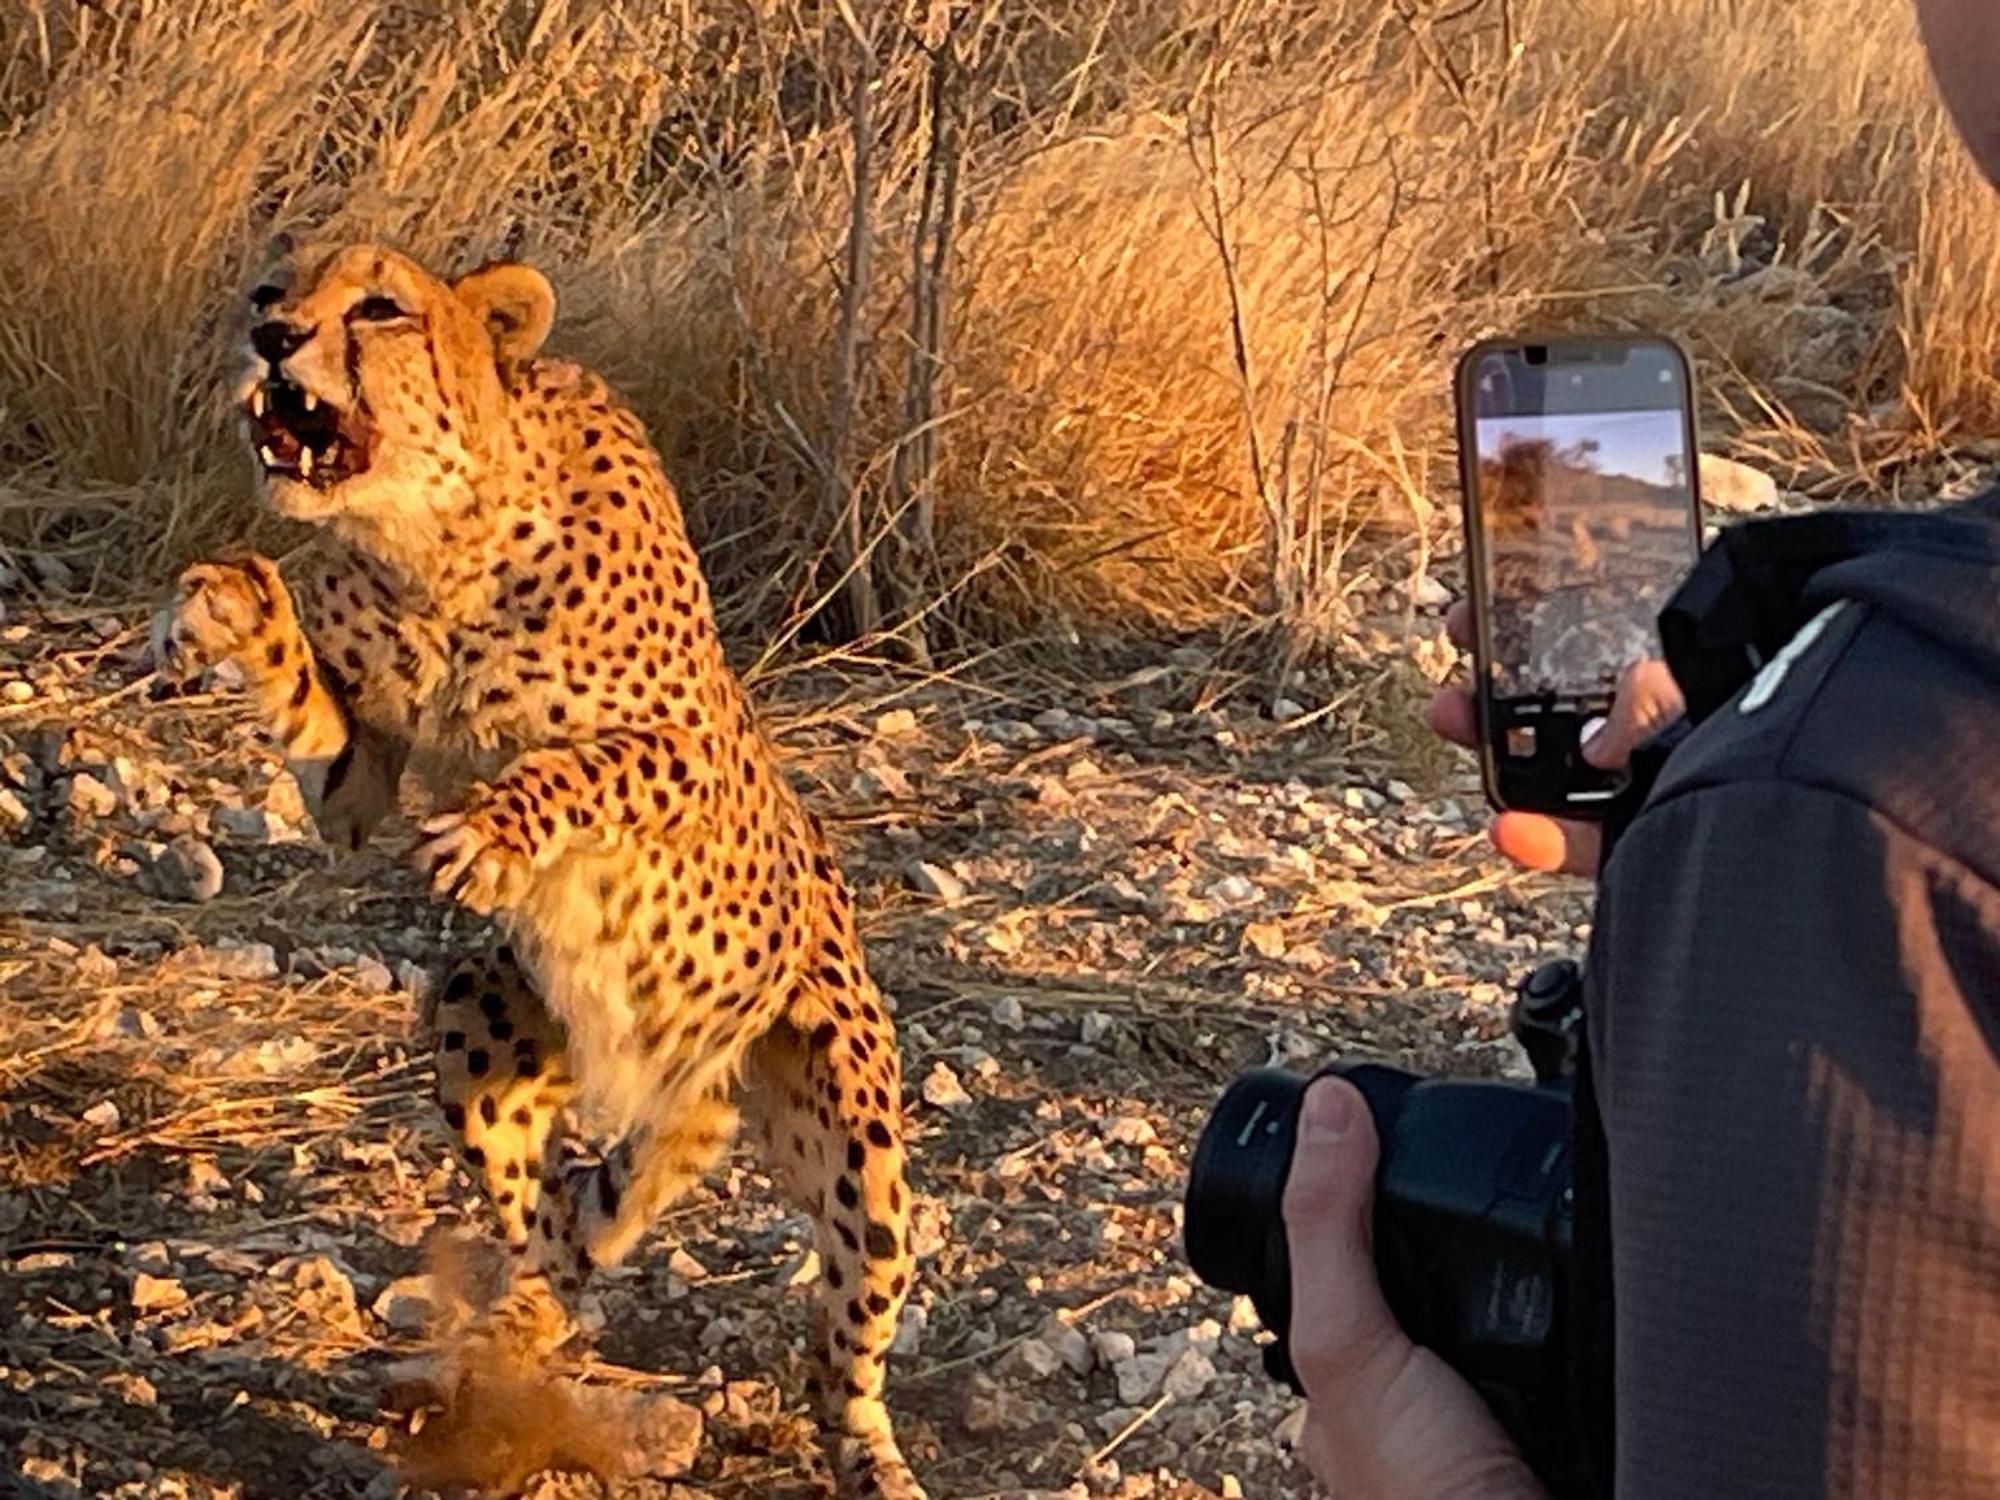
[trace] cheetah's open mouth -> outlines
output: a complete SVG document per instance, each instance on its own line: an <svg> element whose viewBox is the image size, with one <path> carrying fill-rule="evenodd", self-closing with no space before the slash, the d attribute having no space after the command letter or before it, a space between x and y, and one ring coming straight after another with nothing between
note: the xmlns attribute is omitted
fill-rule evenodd
<svg viewBox="0 0 2000 1500"><path fill-rule="evenodd" d="M251 439L267 477L301 480L323 491L368 468L374 425L359 407L342 411L281 377L274 377L254 387L245 405L251 424Z"/></svg>

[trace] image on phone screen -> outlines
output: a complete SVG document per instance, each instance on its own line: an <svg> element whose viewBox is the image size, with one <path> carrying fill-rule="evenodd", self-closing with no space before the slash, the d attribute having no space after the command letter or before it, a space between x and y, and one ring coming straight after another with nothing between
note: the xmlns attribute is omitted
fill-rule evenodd
<svg viewBox="0 0 2000 1500"><path fill-rule="evenodd" d="M1656 617L1698 554L1699 530L1687 370L1676 349L1666 343L1602 341L1569 346L1526 345L1477 354L1470 367L1469 519L1478 532L1473 554L1480 628L1489 789L1504 806L1577 812L1615 796L1623 777L1594 770L1578 754L1582 733L1608 710L1620 675L1630 664L1659 654Z"/></svg>

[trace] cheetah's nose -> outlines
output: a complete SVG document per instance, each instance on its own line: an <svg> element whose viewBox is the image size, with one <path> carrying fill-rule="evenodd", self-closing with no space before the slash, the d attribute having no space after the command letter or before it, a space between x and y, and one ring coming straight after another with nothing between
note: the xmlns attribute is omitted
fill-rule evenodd
<svg viewBox="0 0 2000 1500"><path fill-rule="evenodd" d="M250 332L250 342L258 355L274 366L280 363L310 340L311 332L281 320L266 320L255 325Z"/></svg>

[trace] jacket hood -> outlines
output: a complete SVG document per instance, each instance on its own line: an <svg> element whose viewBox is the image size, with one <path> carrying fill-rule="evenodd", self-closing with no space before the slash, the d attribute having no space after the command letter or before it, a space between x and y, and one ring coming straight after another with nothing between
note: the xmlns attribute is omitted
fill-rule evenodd
<svg viewBox="0 0 2000 1500"><path fill-rule="evenodd" d="M1805 604L1815 609L1840 599L1863 603L1932 640L1992 680L2000 683L2000 488L1931 513L1885 516L1876 542L1866 552L1818 571L1805 591Z"/></svg>

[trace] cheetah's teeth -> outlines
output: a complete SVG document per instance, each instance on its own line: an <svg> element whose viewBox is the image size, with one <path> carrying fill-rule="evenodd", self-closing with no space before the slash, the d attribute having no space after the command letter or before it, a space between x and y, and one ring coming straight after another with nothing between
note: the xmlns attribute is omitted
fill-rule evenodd
<svg viewBox="0 0 2000 1500"><path fill-rule="evenodd" d="M250 404L253 415L260 419L265 415L267 407L267 398L264 388L260 386L253 391Z"/></svg>
<svg viewBox="0 0 2000 1500"><path fill-rule="evenodd" d="M277 464L277 458L272 448L268 445L260 445L259 450L260 457L267 468L274 468Z"/></svg>
<svg viewBox="0 0 2000 1500"><path fill-rule="evenodd" d="M302 448L299 455L298 468L302 477L310 477L313 466L313 456L310 448Z"/></svg>
<svg viewBox="0 0 2000 1500"><path fill-rule="evenodd" d="M304 410L309 413L315 411L319 404L319 399L309 391L304 391L303 396L303 402Z"/></svg>

